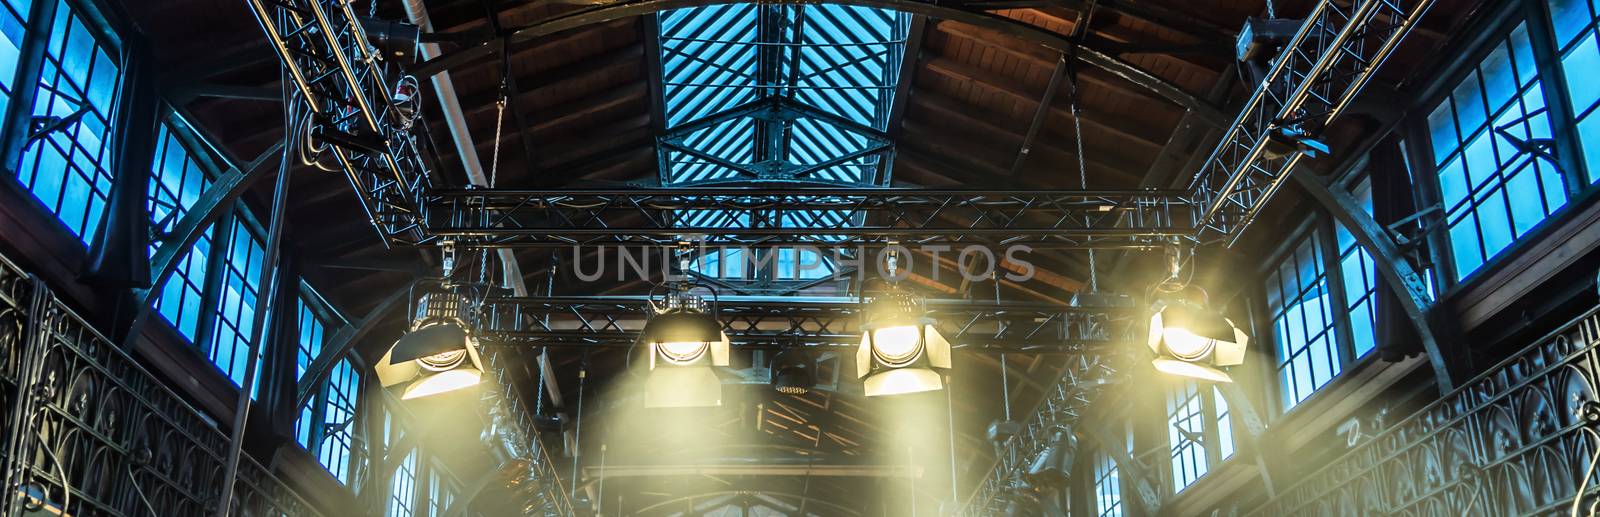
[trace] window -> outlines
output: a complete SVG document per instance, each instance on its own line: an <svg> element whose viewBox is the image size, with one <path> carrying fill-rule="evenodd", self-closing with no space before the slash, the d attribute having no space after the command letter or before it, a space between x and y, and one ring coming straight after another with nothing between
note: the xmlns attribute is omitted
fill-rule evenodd
<svg viewBox="0 0 1600 517"><path fill-rule="evenodd" d="M1096 514L1100 517L1123 517L1121 489L1117 465L1110 455L1102 452L1096 456L1094 471L1094 489L1096 496Z"/></svg>
<svg viewBox="0 0 1600 517"><path fill-rule="evenodd" d="M323 343L325 326L309 301L302 296L298 301L297 321L298 325L298 336L296 356L296 381L301 380L308 371L311 364L321 352ZM309 450L313 442L312 425L315 420L314 401L301 408L300 416L296 423L296 439L301 446Z"/></svg>
<svg viewBox="0 0 1600 517"><path fill-rule="evenodd" d="M239 213L235 218L228 235L222 266L221 281L215 313L216 318L208 357L237 385L242 386L246 368L246 355L251 337L263 266L263 241Z"/></svg>
<svg viewBox="0 0 1600 517"><path fill-rule="evenodd" d="M1593 80L1595 71L1600 69L1600 47L1597 43L1596 21L1600 18L1600 10L1592 0L1549 0L1549 10L1562 70L1565 74L1565 91L1572 105L1577 134L1591 181L1600 180L1600 116L1594 115L1600 105L1600 84Z"/></svg>
<svg viewBox="0 0 1600 517"><path fill-rule="evenodd" d="M1214 386L1207 384L1203 385L1191 380L1182 380L1167 396L1168 431L1172 477L1174 492L1181 491L1207 473L1210 467L1230 457L1234 450L1231 423L1225 400Z"/></svg>
<svg viewBox="0 0 1600 517"><path fill-rule="evenodd" d="M349 358L337 362L330 372L328 381L324 388L322 426L317 453L319 461L334 477L347 484L351 481L350 476L357 398L359 393L360 378Z"/></svg>
<svg viewBox="0 0 1600 517"><path fill-rule="evenodd" d="M1328 290L1324 254L1319 231L1313 231L1296 245L1269 275L1266 284L1267 305L1272 321L1276 345L1278 375L1280 380L1283 410L1292 408L1340 373L1342 364L1338 352L1338 342L1334 330L1335 320Z"/></svg>
<svg viewBox="0 0 1600 517"><path fill-rule="evenodd" d="M1528 31L1523 23L1497 43L1493 50L1427 117L1434 161L1436 166L1457 278L1466 278L1565 203L1567 196L1558 168L1522 143L1534 139L1551 138L1549 119L1533 59Z"/></svg>
<svg viewBox="0 0 1600 517"><path fill-rule="evenodd" d="M430 467L428 501L429 517L442 517L454 502L457 494L461 491L460 484L451 476L441 463L436 461Z"/></svg>
<svg viewBox="0 0 1600 517"><path fill-rule="evenodd" d="M0 114L5 112L13 96L15 75L19 60L30 8L31 0L0 0Z"/></svg>
<svg viewBox="0 0 1600 517"><path fill-rule="evenodd" d="M659 12L659 48L662 71L661 108L666 115L669 135L660 139L661 184L670 186L782 179L867 187L887 185L888 165L885 136L911 17L889 9L839 5L712 5ZM694 269L701 274L727 280L745 293L786 294L810 287L831 276L836 267L832 258L808 249L782 248L758 251L724 250L705 254ZM755 209L748 212L707 211L684 213L681 226L728 228L779 228L800 226L860 224L855 217L841 210L787 211L777 216ZM781 108L770 110L744 110L760 100ZM775 67L761 64L777 57Z"/></svg>
<svg viewBox="0 0 1600 517"><path fill-rule="evenodd" d="M1342 225L1337 225L1335 233L1339 252L1339 271L1344 297L1344 310L1349 316L1351 328L1351 338L1355 357L1363 357L1376 347L1376 325L1375 298L1376 272L1373 260L1363 247L1359 246L1350 232ZM1364 182L1352 193L1368 214L1372 213L1372 192L1369 183Z"/></svg>
<svg viewBox="0 0 1600 517"><path fill-rule="evenodd" d="M18 179L84 243L89 243L97 229L112 186L110 121L120 81L119 65L114 59L115 52L107 49L65 0L57 0L51 37L47 44L35 92L33 116L66 119L81 111L81 117L32 143L24 150L18 170ZM8 0L5 10L16 9Z"/></svg>
<svg viewBox="0 0 1600 517"><path fill-rule="evenodd" d="M197 202L202 192L209 186L210 180L168 124L162 124L159 129L149 187L149 213L157 238L151 241L149 252L153 258L159 245L174 228L187 211ZM158 312L192 343L197 339L202 312L203 296L211 244L211 235L203 234L186 254L178 260L176 267L164 286L157 304Z"/></svg>
<svg viewBox="0 0 1600 517"><path fill-rule="evenodd" d="M414 513L417 458L417 450L412 450L401 462L391 479L391 494L388 507L387 517L412 517Z"/></svg>

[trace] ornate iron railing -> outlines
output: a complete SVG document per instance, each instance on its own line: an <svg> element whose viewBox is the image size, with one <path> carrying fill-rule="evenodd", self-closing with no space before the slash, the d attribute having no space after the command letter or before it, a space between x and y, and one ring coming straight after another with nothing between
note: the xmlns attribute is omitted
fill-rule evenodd
<svg viewBox="0 0 1600 517"><path fill-rule="evenodd" d="M1600 308L1596 308L1493 368L1457 390L1369 438L1338 459L1311 474L1255 510L1249 515L1401 515L1424 516L1495 515L1566 515L1600 442L1600 405L1596 396L1600 373ZM1585 494L1594 497L1596 482L1590 480ZM1586 504L1581 515L1592 515Z"/></svg>
<svg viewBox="0 0 1600 517"><path fill-rule="evenodd" d="M100 335L37 280L0 257L0 400L5 408L0 455L0 515L143 516L210 516L217 509L227 435L110 341ZM321 515L263 467L246 456L240 464L232 503L233 515L310 516Z"/></svg>

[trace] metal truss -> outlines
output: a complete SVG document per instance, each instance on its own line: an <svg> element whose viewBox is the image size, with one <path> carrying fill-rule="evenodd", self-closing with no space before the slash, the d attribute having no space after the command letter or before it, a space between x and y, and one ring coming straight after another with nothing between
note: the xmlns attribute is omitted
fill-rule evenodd
<svg viewBox="0 0 1600 517"><path fill-rule="evenodd" d="M1231 245L1258 214L1264 203L1276 193L1297 163L1307 155L1299 147L1310 139L1318 138L1334 119L1341 115L1431 4L1432 0L1360 0L1348 3L1325 0L1318 2L1301 27L1273 63L1269 71L1188 187L1203 207L1201 236L1222 236Z"/></svg>
<svg viewBox="0 0 1600 517"><path fill-rule="evenodd" d="M754 198L732 208L752 211L767 203L805 198L862 215L869 206L885 220L864 220L859 229L801 223L790 227L746 230L732 240L784 244L1002 240L1005 233L1024 241L1073 247L1140 247L1166 236L1221 237L1232 243L1305 155L1301 147L1344 111L1427 8L1432 0L1365 0L1345 5L1319 1L1184 193L1026 193L968 192L952 195L866 190L834 195L832 201L804 190L737 192ZM721 209L741 202L696 192L642 191L545 193L502 190L474 193L429 191L428 178L407 120L390 96L392 84L349 4L332 0L250 0L298 93L313 106L321 138L347 175L386 243L418 244L439 236L491 246L556 245L609 242L666 242L684 234L728 232L733 225L672 228L672 210ZM912 2L885 2L886 7L1007 28L1019 37L1083 55L1085 50L1056 35L1020 29L982 15ZM697 3L684 2L610 5L516 31L518 41L552 30ZM1082 215L1094 207L1109 211L1136 210L1131 221L1118 225ZM745 165L733 169L757 178L801 174L804 170L763 170ZM972 220L942 226L926 216L971 211ZM642 214L639 223L612 221L606 211ZM1055 213L1031 224L1017 216L1023 211ZM664 146L692 156L695 150L667 139ZM881 209L889 197L910 208ZM991 202L1009 196L1010 213ZM1139 81L1161 91L1162 82ZM422 69L435 70L441 63L425 63ZM464 53L448 60L471 59ZM869 152L889 152L874 145Z"/></svg>
<svg viewBox="0 0 1600 517"><path fill-rule="evenodd" d="M317 145L323 145L350 181L368 217L385 242L416 243L427 239L418 223L418 195L431 185L418 147L411 114L404 113L393 97L399 75L385 70L386 59L370 42L352 2L333 0L249 0L250 6L280 59L296 93L310 106L312 135Z"/></svg>
<svg viewBox="0 0 1600 517"><path fill-rule="evenodd" d="M248 456L241 457L230 499L224 502L217 473L223 470L229 437L217 428L216 422L192 406L126 352L101 335L39 281L0 256L0 398L0 487L0 515L192 516L213 514L224 503L237 515L317 516L321 513L274 474Z"/></svg>
<svg viewBox="0 0 1600 517"><path fill-rule="evenodd" d="M1012 484L1028 467L1038 453L1046 448L1058 428L1070 432L1088 408L1100 386L1107 384L1117 371L1100 356L1078 356L1069 362L1061 377L1024 423L1023 431L997 447L997 461L992 471L977 488L961 515L980 515L1003 514L1009 500L1004 495L1012 489Z"/></svg>
<svg viewBox="0 0 1600 517"><path fill-rule="evenodd" d="M962 300L928 300L928 308L944 334L957 350L1034 352L1097 355L1128 348L1114 338L1109 328L1134 316L1132 308L1082 308L1040 304L970 302ZM529 345L559 347L632 346L647 318L647 298L636 296L597 296L581 297L490 298L483 302L477 328L485 340L504 345ZM797 299L782 297L725 297L717 303L717 314L734 344L747 347L794 345L830 348L859 346L860 303L852 299Z"/></svg>
<svg viewBox="0 0 1600 517"><path fill-rule="evenodd" d="M770 189L700 188L691 189L559 190L555 191L483 190L436 191L427 196L425 211L427 233L463 244L493 247L521 247L617 244L660 246L694 239L708 244L842 248L898 243L904 245L1025 245L1047 248L1149 248L1193 235L1194 208L1178 193L1163 191L1025 191L811 188Z"/></svg>

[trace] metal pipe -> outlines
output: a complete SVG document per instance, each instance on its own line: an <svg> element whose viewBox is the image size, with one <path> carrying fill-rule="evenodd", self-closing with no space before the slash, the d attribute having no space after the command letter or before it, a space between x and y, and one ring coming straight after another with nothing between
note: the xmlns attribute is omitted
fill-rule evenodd
<svg viewBox="0 0 1600 517"><path fill-rule="evenodd" d="M289 146L285 146L273 195L272 211L265 251L262 287L257 296L250 341L247 350L245 376L238 394L226 458L226 463L216 515L220 517L228 517L232 507L231 502L251 401L258 369L258 357L265 334L264 328L268 323L268 313L273 311L279 283L278 274L280 244L284 223L290 175ZM292 117L296 102L285 102L286 117Z"/></svg>

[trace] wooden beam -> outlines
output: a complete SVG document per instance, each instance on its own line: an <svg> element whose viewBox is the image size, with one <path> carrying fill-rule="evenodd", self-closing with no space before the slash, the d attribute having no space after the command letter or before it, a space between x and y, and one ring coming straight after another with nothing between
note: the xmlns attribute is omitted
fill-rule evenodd
<svg viewBox="0 0 1600 517"><path fill-rule="evenodd" d="M1025 93L1025 88L1014 82L948 58L943 57L927 61L925 68L929 71L958 82L1010 100L1018 105L1040 107L1041 99ZM1153 134L1153 129L1134 127L1127 116L1118 116L1086 107L1080 107L1083 114L1082 125L1105 133L1142 149L1132 149L1137 153L1158 153L1161 145ZM1069 110L1051 103L1046 116L1069 124L1072 116Z"/></svg>

